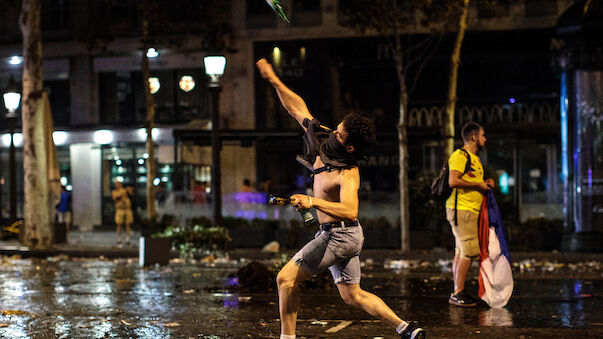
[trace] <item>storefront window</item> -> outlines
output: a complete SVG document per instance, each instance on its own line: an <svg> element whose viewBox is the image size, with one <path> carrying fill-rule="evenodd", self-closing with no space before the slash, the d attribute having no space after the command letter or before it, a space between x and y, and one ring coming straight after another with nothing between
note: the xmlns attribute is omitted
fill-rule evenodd
<svg viewBox="0 0 603 339"><path fill-rule="evenodd" d="M122 144L111 146L103 147L102 152L102 193L103 199L102 212L103 224L113 224L114 204L112 198L112 190L114 189L116 181L121 181L125 187L133 187L134 191L134 195L132 201L135 223L139 222L146 216L147 170L147 162L150 160L144 144ZM157 163L157 175L153 182L156 187L161 186L161 190L168 192L172 190L173 170L172 164L165 164ZM155 197L159 204L165 197L160 194Z"/></svg>

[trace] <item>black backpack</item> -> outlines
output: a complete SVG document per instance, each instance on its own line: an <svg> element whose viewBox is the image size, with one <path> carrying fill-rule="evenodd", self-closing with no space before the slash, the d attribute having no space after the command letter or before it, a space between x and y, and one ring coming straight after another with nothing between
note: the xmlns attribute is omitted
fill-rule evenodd
<svg viewBox="0 0 603 339"><path fill-rule="evenodd" d="M453 190L449 185L449 169L448 158L442 167L439 174L433 181L431 185L431 191L432 195L436 198L436 200L445 202L449 197ZM458 149L467 156L467 162L463 174L465 174L469 171L471 163L471 158L468 152L461 148L462 149ZM457 211L458 189L455 198L455 225L456 223L457 215Z"/></svg>

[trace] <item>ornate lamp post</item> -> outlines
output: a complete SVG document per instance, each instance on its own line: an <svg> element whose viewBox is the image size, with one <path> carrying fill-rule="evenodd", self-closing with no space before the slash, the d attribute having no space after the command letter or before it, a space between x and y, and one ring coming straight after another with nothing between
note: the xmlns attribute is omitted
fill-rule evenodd
<svg viewBox="0 0 603 339"><path fill-rule="evenodd" d="M15 113L20 103L21 95L19 92L19 88L13 76L10 76L7 92L3 94L4 103L8 112L6 116L9 129L10 138L9 159L9 196L10 216L11 222L16 220L17 216L16 191L16 183L15 148L14 141L15 125L17 117L16 113Z"/></svg>
<svg viewBox="0 0 603 339"><path fill-rule="evenodd" d="M209 100L209 110L211 114L212 128L211 135L212 157L212 184L213 206L213 213L214 225L220 226L222 221L221 186L220 152L221 146L219 132L220 128L219 113L219 94L221 90L220 79L224 72L227 59L223 56L206 56L204 59L205 72L210 78L208 85L208 90L210 95Z"/></svg>

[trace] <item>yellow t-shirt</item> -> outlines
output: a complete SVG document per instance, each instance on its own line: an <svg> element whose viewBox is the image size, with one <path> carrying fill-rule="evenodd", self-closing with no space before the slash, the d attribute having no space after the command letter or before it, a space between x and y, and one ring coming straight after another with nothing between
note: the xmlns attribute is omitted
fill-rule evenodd
<svg viewBox="0 0 603 339"><path fill-rule="evenodd" d="M464 189L460 188L458 192L457 210L466 210L478 213L480 212L483 196L479 191L472 189ZM484 171L479 157L471 152L466 152L470 155L471 163L469 170L461 178L468 182L483 182ZM460 150L456 150L451 156L448 162L450 170L455 170L463 173L468 159L465 153L461 152ZM452 193L446 202L446 208L454 209L455 205L455 197L456 189L453 189Z"/></svg>

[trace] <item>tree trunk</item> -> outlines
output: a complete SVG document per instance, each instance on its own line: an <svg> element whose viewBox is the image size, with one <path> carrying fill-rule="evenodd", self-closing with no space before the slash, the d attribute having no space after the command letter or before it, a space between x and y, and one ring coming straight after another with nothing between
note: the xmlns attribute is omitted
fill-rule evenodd
<svg viewBox="0 0 603 339"><path fill-rule="evenodd" d="M406 252L410 250L410 227L409 204L408 169L407 127L408 90L406 84L406 73L404 65L404 61L400 36L396 31L394 35L394 45L390 47L393 48L393 57L395 62L396 72L400 87L399 110L398 136L399 148L399 181L400 203L401 237L401 251Z"/></svg>
<svg viewBox="0 0 603 339"><path fill-rule="evenodd" d="M454 127L455 115L455 109L457 98L458 69L460 62L460 53L467 25L467 17L469 2L471 0L463 0L463 5L459 19L458 30L450 61L449 86L447 95L446 112L444 124L444 134L445 140L443 156L445 160L449 159L454 149L455 125Z"/></svg>
<svg viewBox="0 0 603 339"><path fill-rule="evenodd" d="M47 161L47 171L48 189L49 193L48 197L49 217L51 224L54 222L56 215L56 211L55 207L60 201L61 188L60 179L60 169L58 163L58 159L56 147L53 140L54 125L50 105L48 94L44 91L43 95L44 109L44 130L46 147Z"/></svg>
<svg viewBox="0 0 603 339"><path fill-rule="evenodd" d="M50 248L53 242L53 232L49 218L47 168L46 143L44 133L44 114L41 30L40 26L41 0L23 0L19 21L23 39L22 118L23 140L23 152L25 203L24 224L21 238L24 244L31 248Z"/></svg>
<svg viewBox="0 0 603 339"><path fill-rule="evenodd" d="M146 185L147 191L146 198L147 218L154 221L157 215L155 208L155 188L153 182L156 177L156 165L154 153L154 144L152 135L152 131L155 125L154 119L155 115L155 106L154 99L150 91L150 87L149 83L150 73L149 61L147 55L146 56L147 48L146 41L148 37L148 22L146 18L143 21L143 39L142 64L143 83L145 92L147 117L146 115L146 130L147 134L146 145L146 151L148 155L147 164L147 180Z"/></svg>
<svg viewBox="0 0 603 339"><path fill-rule="evenodd" d="M408 96L405 82L401 82L400 101L399 107L400 115L398 127L399 155L399 169L400 167L399 178L400 204L401 230L401 249L404 253L410 250L410 226L409 203L408 163L407 132L407 118Z"/></svg>

